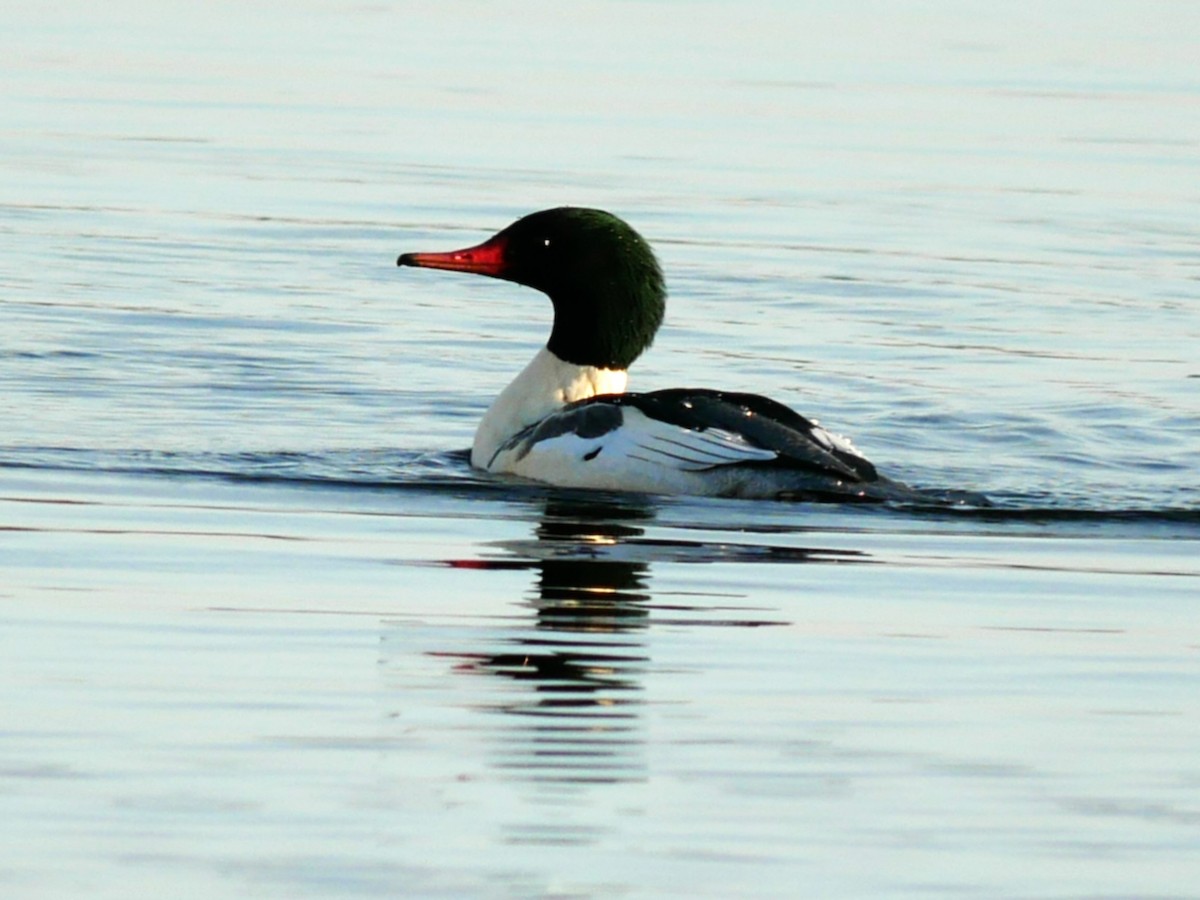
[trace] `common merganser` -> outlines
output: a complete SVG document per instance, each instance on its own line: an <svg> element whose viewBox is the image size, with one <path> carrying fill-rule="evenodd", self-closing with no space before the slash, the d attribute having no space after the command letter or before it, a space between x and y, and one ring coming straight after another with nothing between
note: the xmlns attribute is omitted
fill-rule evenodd
<svg viewBox="0 0 1200 900"><path fill-rule="evenodd" d="M477 246L451 252L404 253L396 264L486 275L531 287L549 295L555 315L548 343L497 397L478 426L471 453L471 465L490 472L509 473L562 487L708 496L835 501L932 499L882 475L847 439L832 433L780 403L754 394L687 388L625 394L628 367L650 346L664 317L666 293L661 269L650 246L630 225L610 213L589 208L563 207L528 214Z"/></svg>

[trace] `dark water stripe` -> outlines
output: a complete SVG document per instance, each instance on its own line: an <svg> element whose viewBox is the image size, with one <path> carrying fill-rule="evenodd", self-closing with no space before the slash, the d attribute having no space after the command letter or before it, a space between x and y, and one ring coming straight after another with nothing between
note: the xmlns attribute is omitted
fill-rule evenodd
<svg viewBox="0 0 1200 900"><path fill-rule="evenodd" d="M556 488L480 473L470 468L468 450L432 452L393 450L351 450L316 454L281 452L215 453L185 453L133 450L98 451L73 448L20 448L0 451L0 469L210 479L247 484L315 486L327 489L404 491L523 502L550 499L594 505L600 503L641 507L671 499L619 493ZM894 502L867 506L853 504L854 513L870 515L872 510L897 511L929 521L968 522L981 525L1024 524L1146 524L1200 526L1200 508L1165 504L1100 507L1057 506L1044 494L1025 496L1013 493L988 496L990 506L971 505L971 492L930 490L945 503L933 504ZM745 501L776 511L779 505L765 501ZM826 504L804 504L808 507L834 508Z"/></svg>

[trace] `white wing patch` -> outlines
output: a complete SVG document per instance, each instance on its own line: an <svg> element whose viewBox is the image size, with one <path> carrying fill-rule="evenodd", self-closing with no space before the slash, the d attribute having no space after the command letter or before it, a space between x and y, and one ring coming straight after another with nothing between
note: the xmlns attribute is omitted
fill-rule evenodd
<svg viewBox="0 0 1200 900"><path fill-rule="evenodd" d="M843 452L865 460L863 454L855 447L850 439L844 436L828 431L814 420L810 434L814 441L827 450Z"/></svg>
<svg viewBox="0 0 1200 900"><path fill-rule="evenodd" d="M702 494L715 492L722 482L708 478L708 471L734 464L777 459L778 453L754 446L736 433L714 428L696 431L650 418L632 406L622 406L623 422L608 432L587 438L573 432L561 432L532 443L517 442L498 451L488 467L493 472L506 472L561 486L656 492Z"/></svg>
<svg viewBox="0 0 1200 900"><path fill-rule="evenodd" d="M649 418L635 408L625 407L625 424L613 434L614 444L619 441L624 455L640 462L688 472L699 472L719 466L776 459L779 455L774 451L755 446L740 435L716 428L699 431Z"/></svg>

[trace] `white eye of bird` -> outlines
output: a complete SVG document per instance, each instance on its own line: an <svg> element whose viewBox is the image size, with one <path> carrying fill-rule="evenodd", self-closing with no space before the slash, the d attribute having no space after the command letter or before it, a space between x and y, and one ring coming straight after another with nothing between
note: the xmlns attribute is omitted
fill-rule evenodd
<svg viewBox="0 0 1200 900"><path fill-rule="evenodd" d="M550 238L545 238L543 241L543 246L547 246L546 247L550 246L551 242Z"/></svg>

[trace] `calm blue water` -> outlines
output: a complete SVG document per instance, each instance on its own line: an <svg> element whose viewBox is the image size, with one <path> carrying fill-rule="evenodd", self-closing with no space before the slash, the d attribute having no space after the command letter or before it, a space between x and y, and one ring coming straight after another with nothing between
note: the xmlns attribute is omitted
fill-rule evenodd
<svg viewBox="0 0 1200 900"><path fill-rule="evenodd" d="M1062 3L1020 16L990 4L684 4L662 0L537 10L518 4L294 4L286 14L243 4L70 4L5 12L0 140L0 634L0 892L15 897L166 895L607 897L614 896L1196 897L1200 875L1200 243L1199 13L1192 4ZM635 389L696 385L768 393L848 435L888 474L923 487L984 492L990 509L880 509L578 494L480 477L461 455L490 399L546 339L550 309L540 295L500 282L395 269L397 252L472 244L530 210L567 203L605 207L629 219L658 249L672 290L666 328L632 374Z"/></svg>

